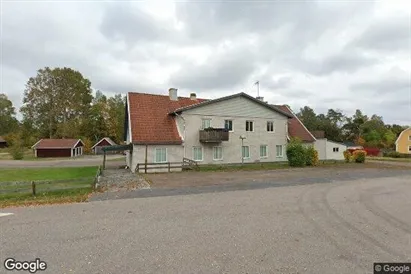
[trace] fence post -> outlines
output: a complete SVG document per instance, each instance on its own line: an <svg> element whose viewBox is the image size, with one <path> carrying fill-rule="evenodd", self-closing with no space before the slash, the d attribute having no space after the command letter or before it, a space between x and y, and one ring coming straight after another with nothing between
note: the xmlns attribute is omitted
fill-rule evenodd
<svg viewBox="0 0 411 274"><path fill-rule="evenodd" d="M34 181L31 182L32 188L32 195L35 196L36 196L36 186Z"/></svg>
<svg viewBox="0 0 411 274"><path fill-rule="evenodd" d="M172 171L171 170L170 162L168 162L168 172Z"/></svg>

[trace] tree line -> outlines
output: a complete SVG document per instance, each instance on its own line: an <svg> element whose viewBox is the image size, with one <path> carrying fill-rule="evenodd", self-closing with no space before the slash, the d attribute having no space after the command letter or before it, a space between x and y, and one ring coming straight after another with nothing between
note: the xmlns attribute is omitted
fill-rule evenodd
<svg viewBox="0 0 411 274"><path fill-rule="evenodd" d="M341 142L345 142L349 141L362 146L383 148L390 149L394 149L396 140L399 135L406 127L398 124L384 124L383 117L373 114L370 118L361 111L358 108L352 116L346 116L339 110L329 109L326 114L316 114L312 108L305 106L296 114L309 131L324 131L326 138L333 141Z"/></svg>
<svg viewBox="0 0 411 274"><path fill-rule="evenodd" d="M119 94L109 97L98 90L93 94L90 80L86 79L81 73L70 68L46 68L38 70L37 75L28 80L24 91L23 104L20 109L22 116L21 122L16 119L16 111L11 102L5 94L0 94L0 134L12 145L18 142L21 146L30 147L42 138L80 138L85 142L86 147L90 147L103 137L109 137L119 144L123 142L125 107L126 97Z"/></svg>
<svg viewBox="0 0 411 274"><path fill-rule="evenodd" d="M11 102L5 94L0 94L0 133L10 144L18 143L26 147L30 147L41 138L80 138L86 143L86 147L90 147L94 143L104 137L109 137L118 143L122 143L124 131L125 102L126 98L120 94L108 97L98 90L93 94L90 81L79 72L70 68L52 68L46 67L37 71L37 75L28 79L24 93L23 104L20 110L22 117L21 121L16 120L16 111ZM375 114L369 117L358 110L351 116L347 116L340 110L329 109L325 114L321 113L317 114L311 107L305 106L298 111L297 115L309 131L324 131L326 138L339 142L350 141L360 145L383 148L393 148L396 138L405 127L397 124L385 124L382 117Z"/></svg>

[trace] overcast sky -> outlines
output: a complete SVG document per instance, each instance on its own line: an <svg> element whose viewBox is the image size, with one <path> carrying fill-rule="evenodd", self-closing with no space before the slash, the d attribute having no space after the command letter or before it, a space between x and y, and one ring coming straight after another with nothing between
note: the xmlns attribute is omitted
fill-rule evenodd
<svg viewBox="0 0 411 274"><path fill-rule="evenodd" d="M166 94L169 87L178 87L180 96L186 96L191 92L196 92L199 98L214 98L240 92L256 96L255 81L260 80L260 95L273 104L289 104L296 112L301 106L308 105L320 113L332 107L340 109L350 116L358 107L370 115L376 113L391 123L411 124L411 1L326 1L232 1L224 3L209 0L177 3L160 1L141 2L65 1L12 1L2 0L1 21L2 69L1 92L6 93L16 106L20 107L26 82L39 68L65 66L78 70L91 81L94 89L99 89L108 95L132 91L150 93Z"/></svg>

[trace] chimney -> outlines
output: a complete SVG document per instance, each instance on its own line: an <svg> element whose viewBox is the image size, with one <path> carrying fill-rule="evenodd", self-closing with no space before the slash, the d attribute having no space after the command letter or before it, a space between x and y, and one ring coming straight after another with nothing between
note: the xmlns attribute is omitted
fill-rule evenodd
<svg viewBox="0 0 411 274"><path fill-rule="evenodd" d="M256 98L256 99L261 101L264 102L264 97L260 96L259 96L257 97Z"/></svg>
<svg viewBox="0 0 411 274"><path fill-rule="evenodd" d="M193 100L197 100L196 95L196 93L190 93L190 99Z"/></svg>
<svg viewBox="0 0 411 274"><path fill-rule="evenodd" d="M174 101L178 101L177 90L176 88L170 88L169 91L169 96L170 100Z"/></svg>

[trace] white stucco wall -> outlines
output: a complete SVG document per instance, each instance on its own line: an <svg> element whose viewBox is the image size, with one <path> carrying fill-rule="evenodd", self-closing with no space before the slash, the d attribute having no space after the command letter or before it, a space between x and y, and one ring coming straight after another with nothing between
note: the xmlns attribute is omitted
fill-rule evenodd
<svg viewBox="0 0 411 274"><path fill-rule="evenodd" d="M324 138L325 139L317 139L315 142L314 146L317 151L318 151L320 160L344 160L344 156L343 153L347 148L345 145L338 143L330 141ZM334 152L333 150L334 148L338 148L338 152Z"/></svg>
<svg viewBox="0 0 411 274"><path fill-rule="evenodd" d="M166 148L167 152L167 162L183 162L183 145L147 145L147 163L155 163L155 148ZM138 163L142 164L145 163L146 151L146 145L133 145L131 171L134 172ZM165 168L159 168L155 170L149 170L146 172L167 172L168 168L164 165ZM181 169L172 169L172 171L181 171Z"/></svg>
<svg viewBox="0 0 411 274"><path fill-rule="evenodd" d="M250 159L244 159L244 163L259 162L263 162L286 161L287 127L287 117L258 104L243 97L237 97L232 99L185 111L176 119L180 133L184 139L185 152L184 156L193 160L193 147L203 147L203 160L197 163L202 164L241 163L241 149L242 143L239 137L245 135L244 146L250 146ZM211 127L218 128L224 128L224 120L233 120L233 132L229 132L229 141L224 141L220 143L199 143L199 131L201 127L203 119L211 119ZM223 150L223 160L213 160L213 146L221 146ZM267 145L268 149L268 156L264 158L260 158L260 145ZM246 120L250 120L254 122L254 132L246 132ZM276 157L276 145L283 145L283 157ZM274 132L266 132L267 121L274 121ZM184 131L184 122L185 124L185 134Z"/></svg>

